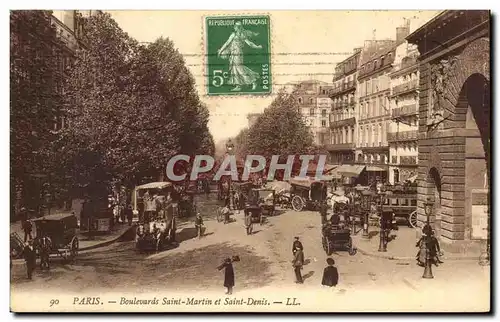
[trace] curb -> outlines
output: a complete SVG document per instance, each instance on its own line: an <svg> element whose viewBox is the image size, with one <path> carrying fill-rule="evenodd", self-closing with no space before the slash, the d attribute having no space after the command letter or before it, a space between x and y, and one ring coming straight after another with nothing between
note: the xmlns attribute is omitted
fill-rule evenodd
<svg viewBox="0 0 500 322"><path fill-rule="evenodd" d="M365 250L359 247L360 242L359 244L357 241L356 246L357 251L364 255L371 257L386 259L391 260L415 260L416 256L397 256L385 255L382 253L374 252ZM440 257L444 260L454 261L459 260L479 260L480 256L453 256L449 257L445 256Z"/></svg>
<svg viewBox="0 0 500 322"><path fill-rule="evenodd" d="M85 251L103 247L107 246L114 243L124 236L125 235L132 229L133 229L134 225L133 225L129 227L120 234L114 238L97 244L85 247L79 248L78 251Z"/></svg>

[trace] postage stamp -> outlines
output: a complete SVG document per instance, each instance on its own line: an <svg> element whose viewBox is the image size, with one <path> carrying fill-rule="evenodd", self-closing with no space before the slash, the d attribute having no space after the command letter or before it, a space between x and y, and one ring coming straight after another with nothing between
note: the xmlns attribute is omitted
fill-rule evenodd
<svg viewBox="0 0 500 322"><path fill-rule="evenodd" d="M256 16L205 17L206 43L206 63L207 91L208 95L269 94L272 90L271 82L270 37L270 17L265 15L254 15Z"/></svg>

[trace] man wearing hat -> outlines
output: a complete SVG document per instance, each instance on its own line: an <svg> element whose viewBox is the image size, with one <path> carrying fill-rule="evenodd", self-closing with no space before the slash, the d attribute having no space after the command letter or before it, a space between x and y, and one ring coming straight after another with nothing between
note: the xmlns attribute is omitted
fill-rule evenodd
<svg viewBox="0 0 500 322"><path fill-rule="evenodd" d="M331 287L337 285L339 276L338 275L338 271L336 267L334 266L335 262L333 258L327 258L326 262L328 266L324 269L322 280L322 285Z"/></svg>
<svg viewBox="0 0 500 322"><path fill-rule="evenodd" d="M219 270L225 269L224 274L224 285L227 289L227 290L226 294L230 295L235 284L234 271L231 258L227 257L224 261L224 263L219 266L218 269Z"/></svg>
<svg viewBox="0 0 500 322"><path fill-rule="evenodd" d="M292 246L292 253L294 256L296 252L299 248L302 252L303 250L303 246L301 242L299 241L299 237L296 236Z"/></svg>
<svg viewBox="0 0 500 322"><path fill-rule="evenodd" d="M33 239L30 239L26 245L23 252L26 264L27 272L28 279L32 280L32 275L36 265L36 252L33 243Z"/></svg>

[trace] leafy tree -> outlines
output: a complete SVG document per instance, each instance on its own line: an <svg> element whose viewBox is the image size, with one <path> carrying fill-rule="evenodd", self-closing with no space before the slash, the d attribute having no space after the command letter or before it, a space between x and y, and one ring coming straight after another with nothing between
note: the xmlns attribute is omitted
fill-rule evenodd
<svg viewBox="0 0 500 322"><path fill-rule="evenodd" d="M283 90L281 90L271 104L258 119L256 123L248 130L248 153L253 154L259 154L269 158L273 155L278 155L285 156L299 154L308 152L313 144L313 138L308 128L304 123L298 109L298 104L294 94L288 94Z"/></svg>
<svg viewBox="0 0 500 322"><path fill-rule="evenodd" d="M57 37L55 29L51 25L51 12L38 10L24 11L11 11L10 16L10 128L11 142L10 147L11 205L18 207L22 204L32 209L39 207L41 197L35 187L50 171L50 165L56 158L46 149L47 145L53 138L54 119L58 116L61 103L61 90L62 77L60 68L61 44Z"/></svg>
<svg viewBox="0 0 500 322"><path fill-rule="evenodd" d="M234 139L235 145L235 154L239 157L244 159L248 153L248 137L250 129L248 128L243 128Z"/></svg>

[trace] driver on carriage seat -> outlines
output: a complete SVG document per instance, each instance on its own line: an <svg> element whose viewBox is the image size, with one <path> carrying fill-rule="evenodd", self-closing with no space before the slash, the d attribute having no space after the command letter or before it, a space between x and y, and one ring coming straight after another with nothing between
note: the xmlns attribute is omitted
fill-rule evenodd
<svg viewBox="0 0 500 322"><path fill-rule="evenodd" d="M334 226L339 226L341 220L339 215L336 213L334 213L330 218L330 223Z"/></svg>

